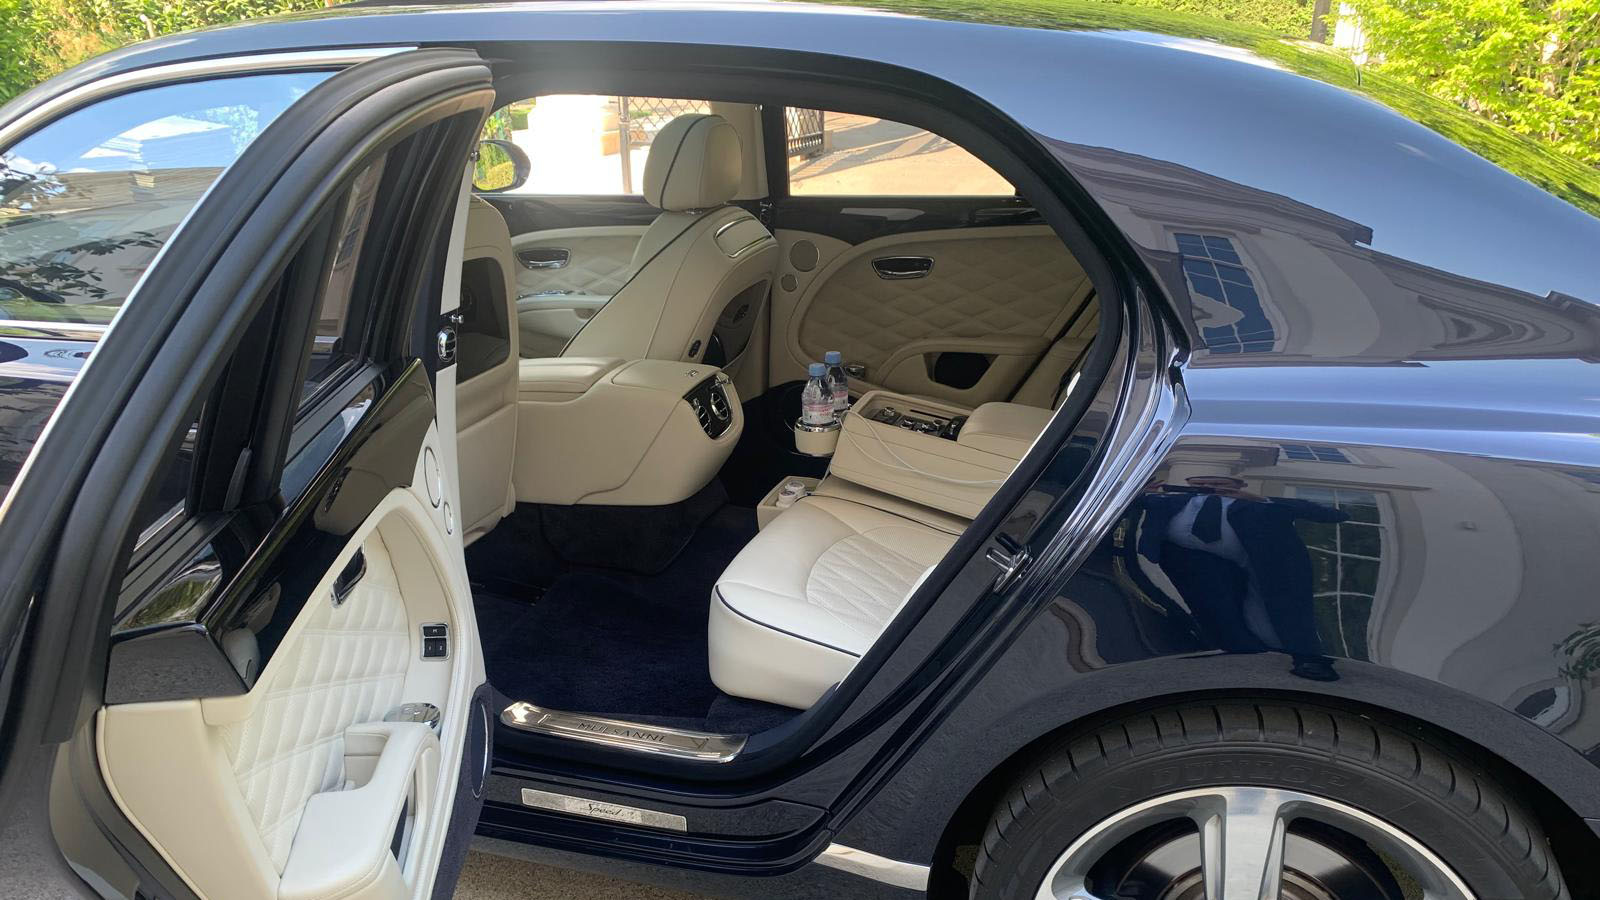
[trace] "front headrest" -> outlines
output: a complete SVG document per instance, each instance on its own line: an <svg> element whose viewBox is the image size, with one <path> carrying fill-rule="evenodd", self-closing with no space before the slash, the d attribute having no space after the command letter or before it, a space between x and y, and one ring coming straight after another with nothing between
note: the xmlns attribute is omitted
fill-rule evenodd
<svg viewBox="0 0 1600 900"><path fill-rule="evenodd" d="M659 131L650 147L643 176L644 198L651 204L663 210L676 211L705 209L722 205L736 196L742 177L742 150L737 131L721 116L710 114L690 114L676 117Z"/></svg>

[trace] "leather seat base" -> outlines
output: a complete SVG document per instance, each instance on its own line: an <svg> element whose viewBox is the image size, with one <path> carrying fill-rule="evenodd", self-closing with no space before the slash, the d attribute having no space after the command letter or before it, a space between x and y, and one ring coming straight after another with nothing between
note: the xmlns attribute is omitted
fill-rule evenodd
<svg viewBox="0 0 1600 900"><path fill-rule="evenodd" d="M828 688L842 680L888 625L925 573L949 550L957 535L853 501L813 495L784 511L756 536L728 566L714 588L708 630L710 673L713 681L724 693L799 708L810 707Z"/></svg>

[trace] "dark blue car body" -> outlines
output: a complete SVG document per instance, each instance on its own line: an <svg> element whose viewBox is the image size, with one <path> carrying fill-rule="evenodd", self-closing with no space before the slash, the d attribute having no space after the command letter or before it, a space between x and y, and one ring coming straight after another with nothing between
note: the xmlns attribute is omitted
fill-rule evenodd
<svg viewBox="0 0 1600 900"><path fill-rule="evenodd" d="M1073 187L1083 222L1108 260L1129 273L1126 353L1073 435L1034 475L1034 521L1013 528L1034 564L1000 595L987 591L993 569L951 563L940 600L887 636L862 664L874 673L822 721L805 722L807 744L713 782L500 746L478 833L571 866L625 865L641 878L754 896L909 895L909 889L807 864L831 841L938 870L982 825L1017 760L1053 737L1122 711L1178 699L1247 695L1313 701L1398 717L1471 747L1538 812L1568 868L1600 846L1600 365L1600 199L1553 174L1541 188L1354 88L1360 76L1317 49L1269 53L1202 38L1139 31L1010 27L789 6L540 5L528 6L360 7L152 41L96 59L24 95L17 108L140 67L292 49L419 44L473 48L490 58L500 42L521 42L525 52L576 44L643 48L670 60L744 49L830 56L903 70L980 100L1026 129ZM1331 664L1311 674L1258 639L1249 623L1220 620L1158 555L1148 541L1192 480L1225 477L1302 503L1265 502L1263 534L1298 538L1274 550L1273 588L1293 610L1274 621L1280 649L1298 639ZM91 343L34 325L0 326L0 463L12 477ZM716 837L658 837L527 809L516 797L526 786L555 785L696 816ZM1332 85L1293 65L1301 52L1340 75Z"/></svg>

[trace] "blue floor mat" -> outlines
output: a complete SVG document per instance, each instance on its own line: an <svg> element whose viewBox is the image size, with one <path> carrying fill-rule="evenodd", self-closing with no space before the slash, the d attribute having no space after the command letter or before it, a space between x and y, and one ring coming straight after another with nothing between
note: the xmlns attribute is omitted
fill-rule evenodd
<svg viewBox="0 0 1600 900"><path fill-rule="evenodd" d="M576 568L560 575L534 600L479 591L476 604L490 683L504 695L550 708L709 731L751 733L778 725L798 714L792 709L726 696L709 680L706 633L711 587L731 559L756 532L754 511L726 505L704 522L679 556L661 574L640 575L592 567Z"/></svg>

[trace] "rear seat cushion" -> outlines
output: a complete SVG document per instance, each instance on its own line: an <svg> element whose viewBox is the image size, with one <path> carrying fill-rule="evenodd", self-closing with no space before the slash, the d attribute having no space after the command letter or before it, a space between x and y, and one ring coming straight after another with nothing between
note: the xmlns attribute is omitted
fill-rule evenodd
<svg viewBox="0 0 1600 900"><path fill-rule="evenodd" d="M747 545L722 574L713 591L708 637L711 680L726 694L802 708L811 706L831 685L841 681L887 626L918 582L955 542L957 536L856 502L811 495L780 514Z"/></svg>

